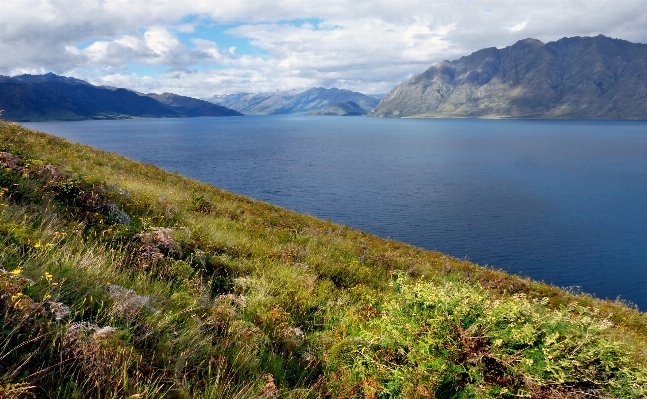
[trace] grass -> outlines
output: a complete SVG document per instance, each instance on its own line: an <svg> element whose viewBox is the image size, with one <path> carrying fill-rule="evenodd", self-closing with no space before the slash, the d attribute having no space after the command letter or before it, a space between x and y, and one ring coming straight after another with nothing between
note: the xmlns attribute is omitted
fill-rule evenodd
<svg viewBox="0 0 647 399"><path fill-rule="evenodd" d="M568 293L557 288L393 241L239 196L157 168L10 124L0 123L0 397L17 398L259 398L373 398L408 397L467 398L496 397L579 398L598 397L637 398L647 396L647 315L622 303Z"/></svg>

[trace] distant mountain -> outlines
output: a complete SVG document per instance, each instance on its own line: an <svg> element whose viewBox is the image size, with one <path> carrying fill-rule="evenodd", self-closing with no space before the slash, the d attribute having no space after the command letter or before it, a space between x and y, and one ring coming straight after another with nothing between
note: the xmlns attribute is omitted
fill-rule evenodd
<svg viewBox="0 0 647 399"><path fill-rule="evenodd" d="M327 107L322 110L317 111L313 111L306 113L309 115L328 115L351 116L358 116L367 114L369 110L364 109L356 103L352 101L346 101L348 102L338 103L334 104Z"/></svg>
<svg viewBox="0 0 647 399"><path fill-rule="evenodd" d="M538 118L623 119L647 119L647 45L612 39L601 35L596 37L572 37L545 44L535 39L522 40L504 49L489 48L478 51L455 61L443 61L394 88L369 115L379 117L493 117Z"/></svg>
<svg viewBox="0 0 647 399"><path fill-rule="evenodd" d="M23 121L102 119L116 119L138 117L182 117L205 116L225 116L242 115L236 111L201 100L171 94L155 95L157 94L143 95L129 90L95 86L87 82L72 78L64 77L49 73L45 75L24 75L13 77L0 76L0 109L4 111L0 117L5 120Z"/></svg>
<svg viewBox="0 0 647 399"><path fill-rule="evenodd" d="M378 100L382 100L387 94L388 93L376 93L372 94L366 94L370 97L372 97Z"/></svg>
<svg viewBox="0 0 647 399"><path fill-rule="evenodd" d="M367 111L371 110L379 103L378 99L356 92L334 88L329 89L321 88L312 88L270 93L257 93L253 94L247 93L224 95L218 95L211 97L207 101L234 109L245 114L283 114L304 113L321 110L331 105L350 101L354 102Z"/></svg>
<svg viewBox="0 0 647 399"><path fill-rule="evenodd" d="M157 94L152 93L145 95L154 99L175 109L182 114L189 117L210 116L241 116L241 113L232 109L206 101L170 93Z"/></svg>

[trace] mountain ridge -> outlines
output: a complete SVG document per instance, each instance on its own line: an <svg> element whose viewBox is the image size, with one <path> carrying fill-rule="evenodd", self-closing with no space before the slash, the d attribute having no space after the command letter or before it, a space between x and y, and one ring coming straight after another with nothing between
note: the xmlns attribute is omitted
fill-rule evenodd
<svg viewBox="0 0 647 399"><path fill-rule="evenodd" d="M167 93L161 95L153 94L144 94L121 88L95 86L83 80L48 73L44 75L23 75L12 77L0 76L0 109L4 110L2 119L16 121L71 120L96 119L121 119L142 117L171 117L222 116L238 116L243 114L236 111L198 99Z"/></svg>
<svg viewBox="0 0 647 399"><path fill-rule="evenodd" d="M525 39L505 48L485 48L453 61L442 61L391 90L368 116L379 117L482 117L580 119L647 119L647 75L643 72L647 66L647 45L599 36L593 37L572 37L545 44L535 39Z"/></svg>

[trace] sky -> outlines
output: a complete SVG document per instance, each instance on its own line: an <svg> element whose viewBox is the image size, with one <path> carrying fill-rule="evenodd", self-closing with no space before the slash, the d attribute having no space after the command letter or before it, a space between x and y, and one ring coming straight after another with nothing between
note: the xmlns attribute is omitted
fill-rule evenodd
<svg viewBox="0 0 647 399"><path fill-rule="evenodd" d="M401 82L443 60L453 60L485 47L504 47L526 38L535 38L547 43L562 37L602 35L647 44L647 7L644 0L243 0L0 0L0 75L39 74L50 72L86 80L94 84L122 87L143 92L170 92L204 99L217 94L269 92L309 87L336 87L370 94L385 93Z"/></svg>

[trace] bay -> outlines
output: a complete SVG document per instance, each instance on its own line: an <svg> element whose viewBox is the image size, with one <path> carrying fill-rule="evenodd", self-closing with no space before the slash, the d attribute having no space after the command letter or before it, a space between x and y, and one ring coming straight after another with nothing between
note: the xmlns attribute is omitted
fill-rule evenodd
<svg viewBox="0 0 647 399"><path fill-rule="evenodd" d="M563 287L578 287L601 298L622 299L647 308L647 145L647 122L437 119L380 119L357 117L248 116L246 117L26 123L22 125L158 166L260 200L426 248Z"/></svg>

